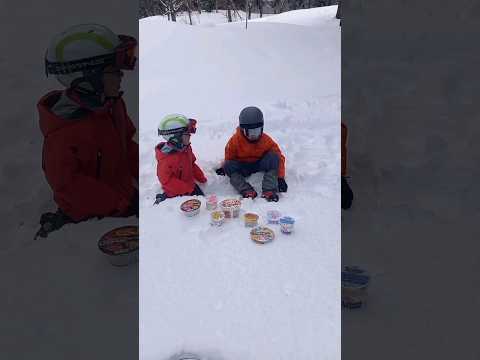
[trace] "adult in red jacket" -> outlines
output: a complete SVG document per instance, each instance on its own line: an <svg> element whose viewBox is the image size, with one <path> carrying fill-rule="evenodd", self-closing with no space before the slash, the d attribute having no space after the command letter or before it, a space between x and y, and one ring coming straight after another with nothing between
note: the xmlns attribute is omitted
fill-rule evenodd
<svg viewBox="0 0 480 360"><path fill-rule="evenodd" d="M161 122L157 134L163 136L167 141L159 143L155 149L155 153L157 161L157 176L162 186L164 193L158 194L156 203L167 198L186 195L205 195L196 182L205 183L207 179L201 169L196 163L196 158L192 150L190 143L190 135L196 131L196 120L187 118L179 114L172 114L164 117Z"/></svg>
<svg viewBox="0 0 480 360"><path fill-rule="evenodd" d="M136 130L126 111L125 105L122 99L107 101L102 107L92 108L82 102L78 94L71 89L64 92L55 91L48 94L41 99L38 105L41 130L44 136L43 157L42 167L54 194L54 198L59 208L73 220L78 221L97 216L126 216L132 214L132 203L136 194L135 182L138 182L138 144L132 140Z"/></svg>
<svg viewBox="0 0 480 360"><path fill-rule="evenodd" d="M128 115L122 96L121 85L123 74L122 70L130 70L134 68L136 60L134 53L137 44L134 38L123 35L117 35L104 26L93 24L85 24L72 27L54 37L47 51L45 61L46 73L55 75L57 79L66 89L62 91L53 91L42 97L38 104L41 130L44 136L42 164L47 180L53 191L55 200L59 208L57 214L48 213L42 216L41 223L44 232L39 235L44 236L50 231L60 227L66 222L76 222L94 217L138 215L138 144L132 139L136 129ZM50 221L47 231L44 226L45 221Z"/></svg>

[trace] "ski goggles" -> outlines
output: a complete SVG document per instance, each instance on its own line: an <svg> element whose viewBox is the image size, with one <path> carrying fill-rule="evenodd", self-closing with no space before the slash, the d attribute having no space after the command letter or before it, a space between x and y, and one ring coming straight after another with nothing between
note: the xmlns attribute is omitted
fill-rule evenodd
<svg viewBox="0 0 480 360"><path fill-rule="evenodd" d="M158 129L158 134L159 136L163 135L182 134L192 134L196 133L196 127L197 121L194 119L188 119L189 121L187 126L174 129L166 130L164 130Z"/></svg>
<svg viewBox="0 0 480 360"><path fill-rule="evenodd" d="M125 35L117 35L121 43L116 47L113 53L109 54L71 61L61 62L49 62L45 56L45 67L46 77L50 74L57 75L63 75L76 72L92 70L112 65L124 70L134 70L137 58L136 56L138 45L137 40L133 37Z"/></svg>
<svg viewBox="0 0 480 360"><path fill-rule="evenodd" d="M250 140L255 140L259 138L262 134L263 130L263 124L261 123L257 123L255 124L241 125L242 130L245 136L246 137Z"/></svg>

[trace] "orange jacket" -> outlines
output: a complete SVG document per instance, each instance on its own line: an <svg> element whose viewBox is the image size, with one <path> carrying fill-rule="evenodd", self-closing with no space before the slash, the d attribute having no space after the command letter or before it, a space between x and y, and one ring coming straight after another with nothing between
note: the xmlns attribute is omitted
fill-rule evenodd
<svg viewBox="0 0 480 360"><path fill-rule="evenodd" d="M341 176L346 176L347 172L347 142L348 130L345 124L341 123Z"/></svg>
<svg viewBox="0 0 480 360"><path fill-rule="evenodd" d="M225 160L234 160L244 162L255 162L261 159L267 152L272 151L276 153L280 156L280 164L278 174L280 178L285 178L285 158L276 142L264 132L258 142L253 143L248 141L243 134L240 128L237 128L236 132L229 140L225 148Z"/></svg>

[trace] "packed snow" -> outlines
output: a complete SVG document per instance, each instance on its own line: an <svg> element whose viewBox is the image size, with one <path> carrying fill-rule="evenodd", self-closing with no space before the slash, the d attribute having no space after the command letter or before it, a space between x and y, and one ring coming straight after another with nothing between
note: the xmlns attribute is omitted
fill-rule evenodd
<svg viewBox="0 0 480 360"><path fill-rule="evenodd" d="M238 23L206 27L167 22L159 16L140 20L140 214L141 249L140 254L140 358L144 360L165 359L175 353L183 351L197 352L204 359L216 360L299 359L305 360L340 359L340 29L335 18L336 6L287 13L250 23L247 31ZM217 194L220 200L238 196L225 177L216 176L214 169L222 162L225 145L238 123L238 115L242 108L251 105L258 106L264 112L266 132L276 140L286 157L288 192L281 195L280 202L271 204L260 198L242 201L242 213L254 212L260 215L260 222L264 224L267 209L275 209L296 219L295 230L292 235L283 235L277 225L269 225L277 236L271 244L259 245L251 241L241 218L228 220L222 227L211 227L203 197L201 213L189 219L180 213L180 204L191 197L169 199L153 207L155 194L162 191L156 175L154 148L162 139L157 136L157 126L163 116L170 113L181 113L198 120L197 132L191 139L197 162L207 175L208 183L201 186L206 194ZM261 174L254 174L249 181L260 192Z"/></svg>

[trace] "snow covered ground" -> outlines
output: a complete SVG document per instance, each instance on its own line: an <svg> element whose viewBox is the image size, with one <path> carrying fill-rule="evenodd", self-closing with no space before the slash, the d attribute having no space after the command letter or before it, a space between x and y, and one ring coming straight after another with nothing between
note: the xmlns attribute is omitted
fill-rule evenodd
<svg viewBox="0 0 480 360"><path fill-rule="evenodd" d="M159 16L140 20L140 220L141 242L140 267L140 356L142 360L162 359L182 350L197 352L207 359L247 360L266 359L340 359L340 185L340 29L335 18L336 7L326 7L273 16L251 23L247 32L240 22L208 27L194 27L166 21ZM296 218L296 232L290 236L282 235L275 225L276 241L263 247L253 243L240 220L231 220L220 228L211 228L204 205L199 216L187 219L179 213L179 204L187 199L171 199L152 207L156 192L162 191L156 176L155 146L160 140L156 135L158 123L165 114L179 112L198 120L198 131L192 138L193 149L209 180L203 188L207 194L216 193L221 199L237 196L226 178L217 176L213 169L222 161L224 146L236 127L240 110L249 104L261 107L265 117L265 131L277 141L286 156L288 193L282 195L279 204L270 204L261 199L243 201L242 210L258 212L263 223L266 210L275 208ZM254 175L250 181L259 190L260 176Z"/></svg>

